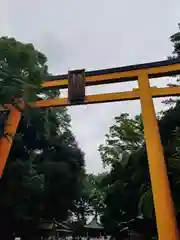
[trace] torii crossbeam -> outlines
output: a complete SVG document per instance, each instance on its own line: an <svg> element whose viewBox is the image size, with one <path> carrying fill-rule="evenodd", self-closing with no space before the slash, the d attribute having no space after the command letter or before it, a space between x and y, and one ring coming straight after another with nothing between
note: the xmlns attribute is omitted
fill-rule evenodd
<svg viewBox="0 0 180 240"><path fill-rule="evenodd" d="M173 59L164 61L142 64L124 67L93 71L83 73L84 86L91 86L95 85L115 83L131 81L138 81L138 88L131 91L118 92L114 93L98 94L86 96L77 103L75 102L70 102L68 98L41 100L29 104L34 108L42 108L66 106L72 106L72 105L100 103L133 100L140 99L141 105L144 130L151 180L153 195L156 217L159 240L178 240L179 238L174 210L165 162L156 116L153 103L153 98L169 96L176 96L180 95L180 86L161 88L150 87L149 78L157 78L167 76L172 76L180 74L180 59ZM7 104L5 108L1 108L0 111L9 110L9 114L4 131L6 135L13 136L15 135L21 116L21 112L16 108L11 105ZM46 89L59 88L67 88L70 81L68 82L69 75L62 75L58 76L54 76L43 83L42 87ZM12 138L2 137L0 140L0 174L2 175L3 171L12 143ZM21 104L20 104L22 108L25 107ZM74 89L75 92L78 89Z"/></svg>

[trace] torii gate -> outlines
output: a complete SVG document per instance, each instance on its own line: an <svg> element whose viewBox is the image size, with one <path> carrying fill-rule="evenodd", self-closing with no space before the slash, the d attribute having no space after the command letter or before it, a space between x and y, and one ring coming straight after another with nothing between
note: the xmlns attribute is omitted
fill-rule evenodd
<svg viewBox="0 0 180 240"><path fill-rule="evenodd" d="M41 100L29 104L34 108L41 108L67 106L82 104L88 104L121 101L140 99L142 112L146 145L149 165L155 210L157 223L158 235L160 240L178 240L179 237L174 210L165 162L159 132L156 116L153 103L153 98L169 96L176 96L180 95L180 87L174 87L158 88L150 87L149 78L169 76L180 74L180 59L163 61L129 66L124 67L101 70L86 72L80 70L71 72L67 75L55 76L43 83L42 88L68 88L69 92L68 98ZM138 79L138 88L131 91L118 92L114 93L98 94L85 96L85 86L114 83L129 81L134 81ZM11 105L7 104L4 109L2 107L1 111L9 110L8 120L6 121L4 131L5 135L14 136L21 117L21 113L18 109ZM12 143L12 137L2 137L0 140L0 171L1 177ZM20 102L19 106L23 109L24 105Z"/></svg>

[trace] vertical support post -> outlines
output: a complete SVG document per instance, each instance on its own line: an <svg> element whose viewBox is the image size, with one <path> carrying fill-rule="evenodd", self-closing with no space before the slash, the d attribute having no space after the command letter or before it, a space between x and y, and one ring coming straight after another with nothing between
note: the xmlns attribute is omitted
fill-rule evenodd
<svg viewBox="0 0 180 240"><path fill-rule="evenodd" d="M177 240L179 239L177 226L171 193L168 179L167 170L164 158L163 150L160 137L159 130L156 117L150 86L148 75L146 72L143 72L139 75L138 80L140 92L140 98L141 104L142 114L144 125L144 131L148 158L150 175L151 179L152 188L154 203L156 218L159 240Z"/></svg>
<svg viewBox="0 0 180 240"><path fill-rule="evenodd" d="M10 151L13 140L14 135L15 137L17 127L18 127L19 122L21 117L21 113L18 109L13 106L12 106L9 113L7 121L5 122L4 133L5 137L4 135L0 140L0 177L2 176L5 165Z"/></svg>

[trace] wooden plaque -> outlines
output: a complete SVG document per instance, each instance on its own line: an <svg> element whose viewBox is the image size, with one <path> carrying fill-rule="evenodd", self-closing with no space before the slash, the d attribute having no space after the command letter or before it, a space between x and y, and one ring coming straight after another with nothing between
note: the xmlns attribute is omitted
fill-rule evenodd
<svg viewBox="0 0 180 240"><path fill-rule="evenodd" d="M72 71L69 71L68 76L68 99L70 104L79 104L83 102L84 102L85 98L85 70L76 70Z"/></svg>

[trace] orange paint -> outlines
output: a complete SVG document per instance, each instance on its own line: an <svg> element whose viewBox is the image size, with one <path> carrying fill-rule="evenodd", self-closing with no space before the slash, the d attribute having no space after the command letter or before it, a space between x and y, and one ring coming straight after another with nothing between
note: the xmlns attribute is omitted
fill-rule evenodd
<svg viewBox="0 0 180 240"><path fill-rule="evenodd" d="M11 108L8 117L7 121L5 122L4 133L7 136L3 136L0 140L0 177L2 176L4 168L6 164L6 162L8 158L12 143L13 139L16 133L16 130L18 126L21 116L21 112L17 109L15 107L11 106Z"/></svg>

